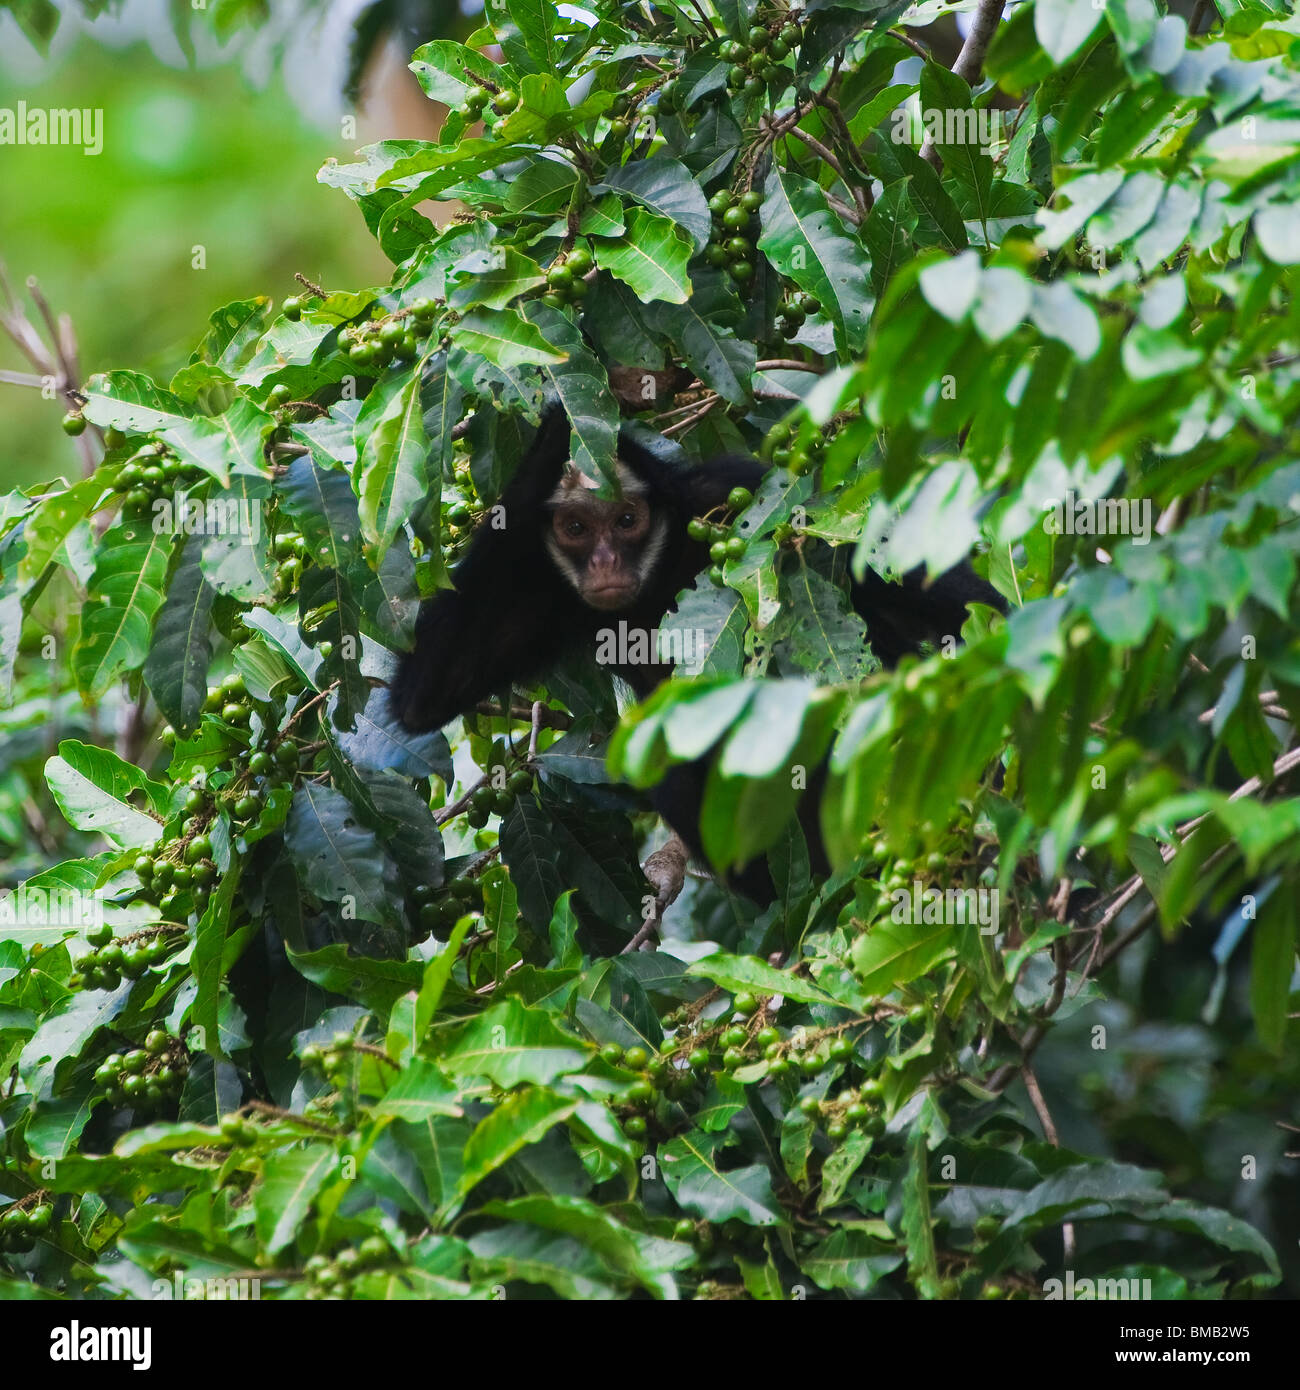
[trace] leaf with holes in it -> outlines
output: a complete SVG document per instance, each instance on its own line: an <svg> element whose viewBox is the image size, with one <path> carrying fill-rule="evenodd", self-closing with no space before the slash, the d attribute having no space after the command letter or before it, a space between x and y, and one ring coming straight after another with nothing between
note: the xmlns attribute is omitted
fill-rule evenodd
<svg viewBox="0 0 1300 1390"><path fill-rule="evenodd" d="M412 54L409 67L428 96L449 106L459 106L471 90L487 90L473 80L471 73L485 78L498 86L504 85L502 68L476 51L452 40L434 40L422 45Z"/></svg>
<svg viewBox="0 0 1300 1390"><path fill-rule="evenodd" d="M498 367L509 369L525 365L551 365L566 361L567 354L554 348L533 323L526 320L513 310L495 310L479 308L466 315L450 331L455 344L471 354L482 356Z"/></svg>
<svg viewBox="0 0 1300 1390"><path fill-rule="evenodd" d="M170 810L170 789L147 778L143 772L108 750L65 739L59 745L58 755L48 760L43 771L52 796L69 824L82 831L100 834L120 849L141 848L155 844ZM132 797L153 809L153 816L132 801Z"/></svg>
<svg viewBox="0 0 1300 1390"><path fill-rule="evenodd" d="M164 428L192 415L192 408L179 397L155 384L150 378L139 372L119 370L92 375L85 389L87 400L81 411L85 419L102 428L115 427L126 432L147 433Z"/></svg>
<svg viewBox="0 0 1300 1390"><path fill-rule="evenodd" d="M874 300L869 277L869 255L860 241L849 236L839 218L831 211L818 184L789 172L773 169L765 183L765 199L760 211L762 232L757 245L782 274L819 299L833 323L838 352L859 352L864 346Z"/></svg>
<svg viewBox="0 0 1300 1390"><path fill-rule="evenodd" d="M642 302L664 300L673 303L684 303L692 291L686 268L693 247L690 238L684 230L671 220L638 207L628 214L626 235L615 241L598 240L595 249L595 258L599 267L628 284Z"/></svg>
<svg viewBox="0 0 1300 1390"><path fill-rule="evenodd" d="M424 499L427 488L425 465L428 443L424 428L419 375L415 374L382 379L367 397L356 421L356 437L359 445L360 521L364 536L375 546L374 563L381 561L397 531Z"/></svg>
<svg viewBox="0 0 1300 1390"><path fill-rule="evenodd" d="M80 638L73 652L73 667L79 691L93 697L101 696L123 671L139 667L147 655L153 622L163 602L167 570L174 537L170 531L155 532L148 520L128 520L107 531L101 540L97 561L89 586L90 595L82 613Z"/></svg>
<svg viewBox="0 0 1300 1390"><path fill-rule="evenodd" d="M211 656L211 615L214 593L204 580L201 564L204 536L188 535L165 602L159 616L142 674L159 708L178 732L187 735L197 726L206 692L206 678Z"/></svg>
<svg viewBox="0 0 1300 1390"><path fill-rule="evenodd" d="M360 822L352 805L335 789L308 782L296 789L285 832L285 846L301 884L319 898L341 904L359 919L395 925L398 915L386 887L399 881L397 873L375 834Z"/></svg>

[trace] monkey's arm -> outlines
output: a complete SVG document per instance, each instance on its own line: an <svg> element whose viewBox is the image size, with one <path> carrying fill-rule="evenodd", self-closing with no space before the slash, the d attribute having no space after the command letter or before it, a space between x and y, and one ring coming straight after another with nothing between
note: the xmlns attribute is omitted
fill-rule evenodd
<svg viewBox="0 0 1300 1390"><path fill-rule="evenodd" d="M983 603L1005 614L1006 602L992 586L978 577L967 563L960 564L927 583L924 566L907 572L898 582L887 581L868 566L861 581L854 580L851 587L853 605L866 622L873 653L888 667L893 667L904 654L920 652L923 641L939 642L946 636L958 638L971 603Z"/></svg>
<svg viewBox="0 0 1300 1390"><path fill-rule="evenodd" d="M560 658L571 643L574 621L566 595L548 577L549 566L540 553L508 532L480 532L469 553L453 574L457 589L443 591L423 603L417 620L414 649L402 657L392 687L393 706L402 724L414 731L438 728L492 694L539 675Z"/></svg>

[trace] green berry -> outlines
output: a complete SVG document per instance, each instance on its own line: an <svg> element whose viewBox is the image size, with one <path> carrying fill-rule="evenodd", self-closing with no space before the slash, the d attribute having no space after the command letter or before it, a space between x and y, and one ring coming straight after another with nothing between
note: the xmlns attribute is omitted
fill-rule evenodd
<svg viewBox="0 0 1300 1390"><path fill-rule="evenodd" d="M70 412L62 417L61 426L64 433L73 437L82 435L86 428L86 421L80 413Z"/></svg>
<svg viewBox="0 0 1300 1390"><path fill-rule="evenodd" d="M609 1064L617 1066L622 1062L624 1055L624 1050L621 1045L611 1042L601 1047L599 1054L602 1059Z"/></svg>
<svg viewBox="0 0 1300 1390"><path fill-rule="evenodd" d="M728 508L733 511L741 511L748 507L753 501L753 494L747 489L743 487L736 487L728 494L727 503Z"/></svg>
<svg viewBox="0 0 1300 1390"><path fill-rule="evenodd" d="M625 1133L631 1138L642 1138L646 1132L646 1121L642 1116L634 1114L623 1119L622 1124Z"/></svg>
<svg viewBox="0 0 1300 1390"><path fill-rule="evenodd" d="M739 231L747 227L751 219L750 213L742 206L734 205L727 208L722 217L724 226L732 230Z"/></svg>
<svg viewBox="0 0 1300 1390"><path fill-rule="evenodd" d="M167 1051L170 1045L170 1037L166 1032L160 1029L153 1029L146 1035L144 1050L152 1056L160 1056Z"/></svg>
<svg viewBox="0 0 1300 1390"><path fill-rule="evenodd" d="M702 1046L694 1049L689 1053L688 1062L692 1070L700 1071L709 1065L710 1058L710 1051Z"/></svg>
<svg viewBox="0 0 1300 1390"><path fill-rule="evenodd" d="M507 114L518 108L520 101L519 94L513 89L507 88L500 91L493 97L492 102L493 109L499 114Z"/></svg>
<svg viewBox="0 0 1300 1390"><path fill-rule="evenodd" d="M804 1116L812 1118L820 1114L821 1102L816 1096L804 1096L799 1101L799 1109Z"/></svg>

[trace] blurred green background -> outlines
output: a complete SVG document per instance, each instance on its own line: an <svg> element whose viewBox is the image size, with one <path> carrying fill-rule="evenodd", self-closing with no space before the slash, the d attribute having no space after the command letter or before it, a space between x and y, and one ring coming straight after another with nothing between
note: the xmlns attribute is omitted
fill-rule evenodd
<svg viewBox="0 0 1300 1390"><path fill-rule="evenodd" d="M17 292L34 275L54 310L72 315L83 375L117 366L141 369L164 383L186 362L212 311L230 300L263 292L278 301L294 291L295 270L334 288L384 283L391 271L350 201L314 181L317 168L330 155L345 157L364 139L344 140L333 127L313 126L290 100L278 75L258 90L230 63L195 71L168 67L143 43L114 52L83 33L72 48L19 79L0 62L0 106L103 108L104 152L90 157L79 147L0 145L0 257ZM0 383L0 488L20 487L80 468L74 445L58 428L65 406L28 388ZM32 370L7 336L0 334L0 369ZM191 268L194 246L205 249L206 269ZM23 294L29 318L36 312Z"/></svg>

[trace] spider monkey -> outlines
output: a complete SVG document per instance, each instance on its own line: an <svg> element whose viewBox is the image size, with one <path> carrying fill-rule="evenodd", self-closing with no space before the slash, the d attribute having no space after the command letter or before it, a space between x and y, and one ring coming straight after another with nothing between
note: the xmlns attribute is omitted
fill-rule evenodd
<svg viewBox="0 0 1300 1390"><path fill-rule="evenodd" d="M393 707L402 725L415 732L440 727L499 689L543 675L571 651L593 648L615 613L629 631L655 632L677 598L709 564L708 544L689 538L689 521L723 506L734 487L757 490L766 468L753 458L723 457L692 467L667 462L646 450L625 429L619 436L616 467L619 496L605 499L570 461L570 422L559 409L550 409L501 500L505 527L481 526L454 574L455 587L424 601L417 619L414 648L402 658L392 686ZM959 632L971 601L1005 609L1001 596L963 564L928 583L920 567L893 584L869 569L849 586L852 604L865 621L872 650L887 667L926 642ZM702 857L698 818L710 759L705 757L673 768L652 792L651 802L695 857ZM728 886L763 904L775 896L766 863L759 859L727 876ZM655 660L611 668L642 699L670 674L672 665ZM818 785L802 799L800 816L814 873L830 872L816 823Z"/></svg>

